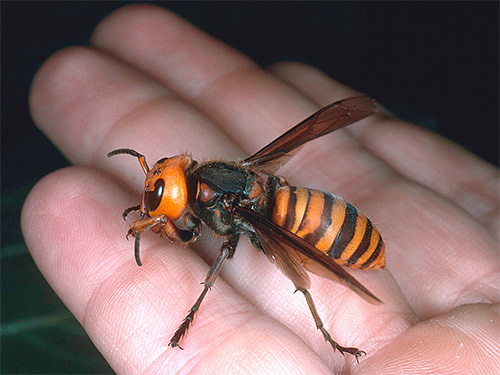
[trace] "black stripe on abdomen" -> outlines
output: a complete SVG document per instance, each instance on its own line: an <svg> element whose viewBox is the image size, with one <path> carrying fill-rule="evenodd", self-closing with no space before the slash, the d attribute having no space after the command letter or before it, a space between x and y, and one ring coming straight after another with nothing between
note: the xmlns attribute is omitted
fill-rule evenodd
<svg viewBox="0 0 500 375"><path fill-rule="evenodd" d="M329 256L335 259L341 258L342 254L354 236L355 231L356 227L358 214L356 208L350 204L351 203L346 202L346 209L344 221L328 253Z"/></svg>

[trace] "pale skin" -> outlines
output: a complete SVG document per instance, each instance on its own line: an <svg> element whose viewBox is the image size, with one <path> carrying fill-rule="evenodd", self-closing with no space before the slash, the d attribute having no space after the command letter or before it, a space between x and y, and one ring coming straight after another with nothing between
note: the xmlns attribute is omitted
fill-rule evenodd
<svg viewBox="0 0 500 375"><path fill-rule="evenodd" d="M357 364L353 356L335 353L315 327L303 297L294 293L293 284L242 237L234 258L226 262L218 280L208 294L187 336L180 341L183 351L166 345L201 291L202 283L223 239L214 240L205 226L201 240L191 247L182 248L152 233L142 234L142 268L135 264L132 242L125 239L128 228L120 216L125 208L138 204L144 177L137 160L124 154L107 160L106 152L127 146L145 154L150 165L160 158L190 151L195 160L220 159L239 160L254 152L327 103L358 94L309 66L286 62L263 70L248 58L167 11L146 5L124 7L102 21L94 32L90 46L66 49L50 57L36 75L30 95L30 108L34 121L75 166L58 171L41 180L26 199L21 222L26 240L36 264L118 374L165 374L238 373L260 374L403 373L433 374L466 373L492 373L499 368L499 186L499 170L444 138L387 115L376 115L308 144L279 171L292 184L330 191L343 197L372 219L386 240L387 267L384 271L358 271L351 273L385 303L372 306L350 290L331 281L312 275L311 292L326 328L341 345L357 347L367 353Z"/></svg>

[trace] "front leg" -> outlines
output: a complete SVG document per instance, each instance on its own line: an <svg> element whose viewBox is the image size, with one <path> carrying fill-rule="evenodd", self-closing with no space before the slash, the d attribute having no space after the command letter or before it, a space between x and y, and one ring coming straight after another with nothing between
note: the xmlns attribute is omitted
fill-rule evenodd
<svg viewBox="0 0 500 375"><path fill-rule="evenodd" d="M136 261L139 266L143 265L140 259L140 241L141 233L149 229L159 232L161 236L166 236L172 241L178 243L186 243L194 240L199 233L199 230L193 231L184 230L177 228L173 221L165 215L160 215L153 217L143 218L145 214L142 214L140 219L131 223L130 228L128 232L127 237L131 235L135 238L134 252Z"/></svg>
<svg viewBox="0 0 500 375"><path fill-rule="evenodd" d="M193 321L195 316L198 311L202 301L210 288L211 288L218 276L222 267L223 262L233 256L238 242L239 236L234 234L228 241L221 246L220 253L213 265L211 266L204 282L204 289L180 326L171 339L168 345L172 347L178 347L182 349L178 343L181 338L186 334Z"/></svg>
<svg viewBox="0 0 500 375"><path fill-rule="evenodd" d="M193 236L193 240L194 240L200 235L201 231L201 223L200 219L199 219L190 213L186 213L184 216L184 224L187 229L192 232Z"/></svg>

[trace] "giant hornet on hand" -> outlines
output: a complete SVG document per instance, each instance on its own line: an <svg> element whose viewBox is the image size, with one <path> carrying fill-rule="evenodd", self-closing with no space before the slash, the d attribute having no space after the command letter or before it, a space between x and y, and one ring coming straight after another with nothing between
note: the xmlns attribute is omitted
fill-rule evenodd
<svg viewBox="0 0 500 375"><path fill-rule="evenodd" d="M333 194L303 187L289 186L285 178L273 174L279 165L303 144L376 113L375 101L365 96L357 96L333 103L318 111L245 160L237 162L209 161L198 163L186 154L161 159L150 169L143 155L131 149L123 148L112 151L107 155L127 154L137 157L146 177L140 205L128 208L123 214L124 219L131 211L140 211L140 219L131 223L128 235L135 237L135 256L137 264L141 265L139 250L141 234L149 228L176 243L188 243L198 239L202 222L219 235L225 237L218 256L205 278L203 291L170 341L169 346L179 347L179 341L186 333L205 296L216 280L225 261L234 255L240 234L246 235L256 249L260 250L294 283L296 290L303 293L317 327L334 349L354 355L357 360L364 352L354 347L343 347L333 340L321 321L309 290L310 280L306 270L344 284L371 303L382 302L341 266L364 269L379 269L385 267L385 247L380 233L369 219L342 198ZM183 229L177 226L176 221L183 222Z"/></svg>

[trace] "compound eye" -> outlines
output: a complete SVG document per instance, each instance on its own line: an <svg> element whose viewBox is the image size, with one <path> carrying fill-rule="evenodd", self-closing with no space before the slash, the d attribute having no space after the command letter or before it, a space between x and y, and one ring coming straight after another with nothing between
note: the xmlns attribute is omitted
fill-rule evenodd
<svg viewBox="0 0 500 375"><path fill-rule="evenodd" d="M150 211L155 211L158 207L159 206L162 199L164 188L165 183L163 179L159 178L155 183L154 188L155 186L155 190L145 192L146 204L149 212Z"/></svg>

